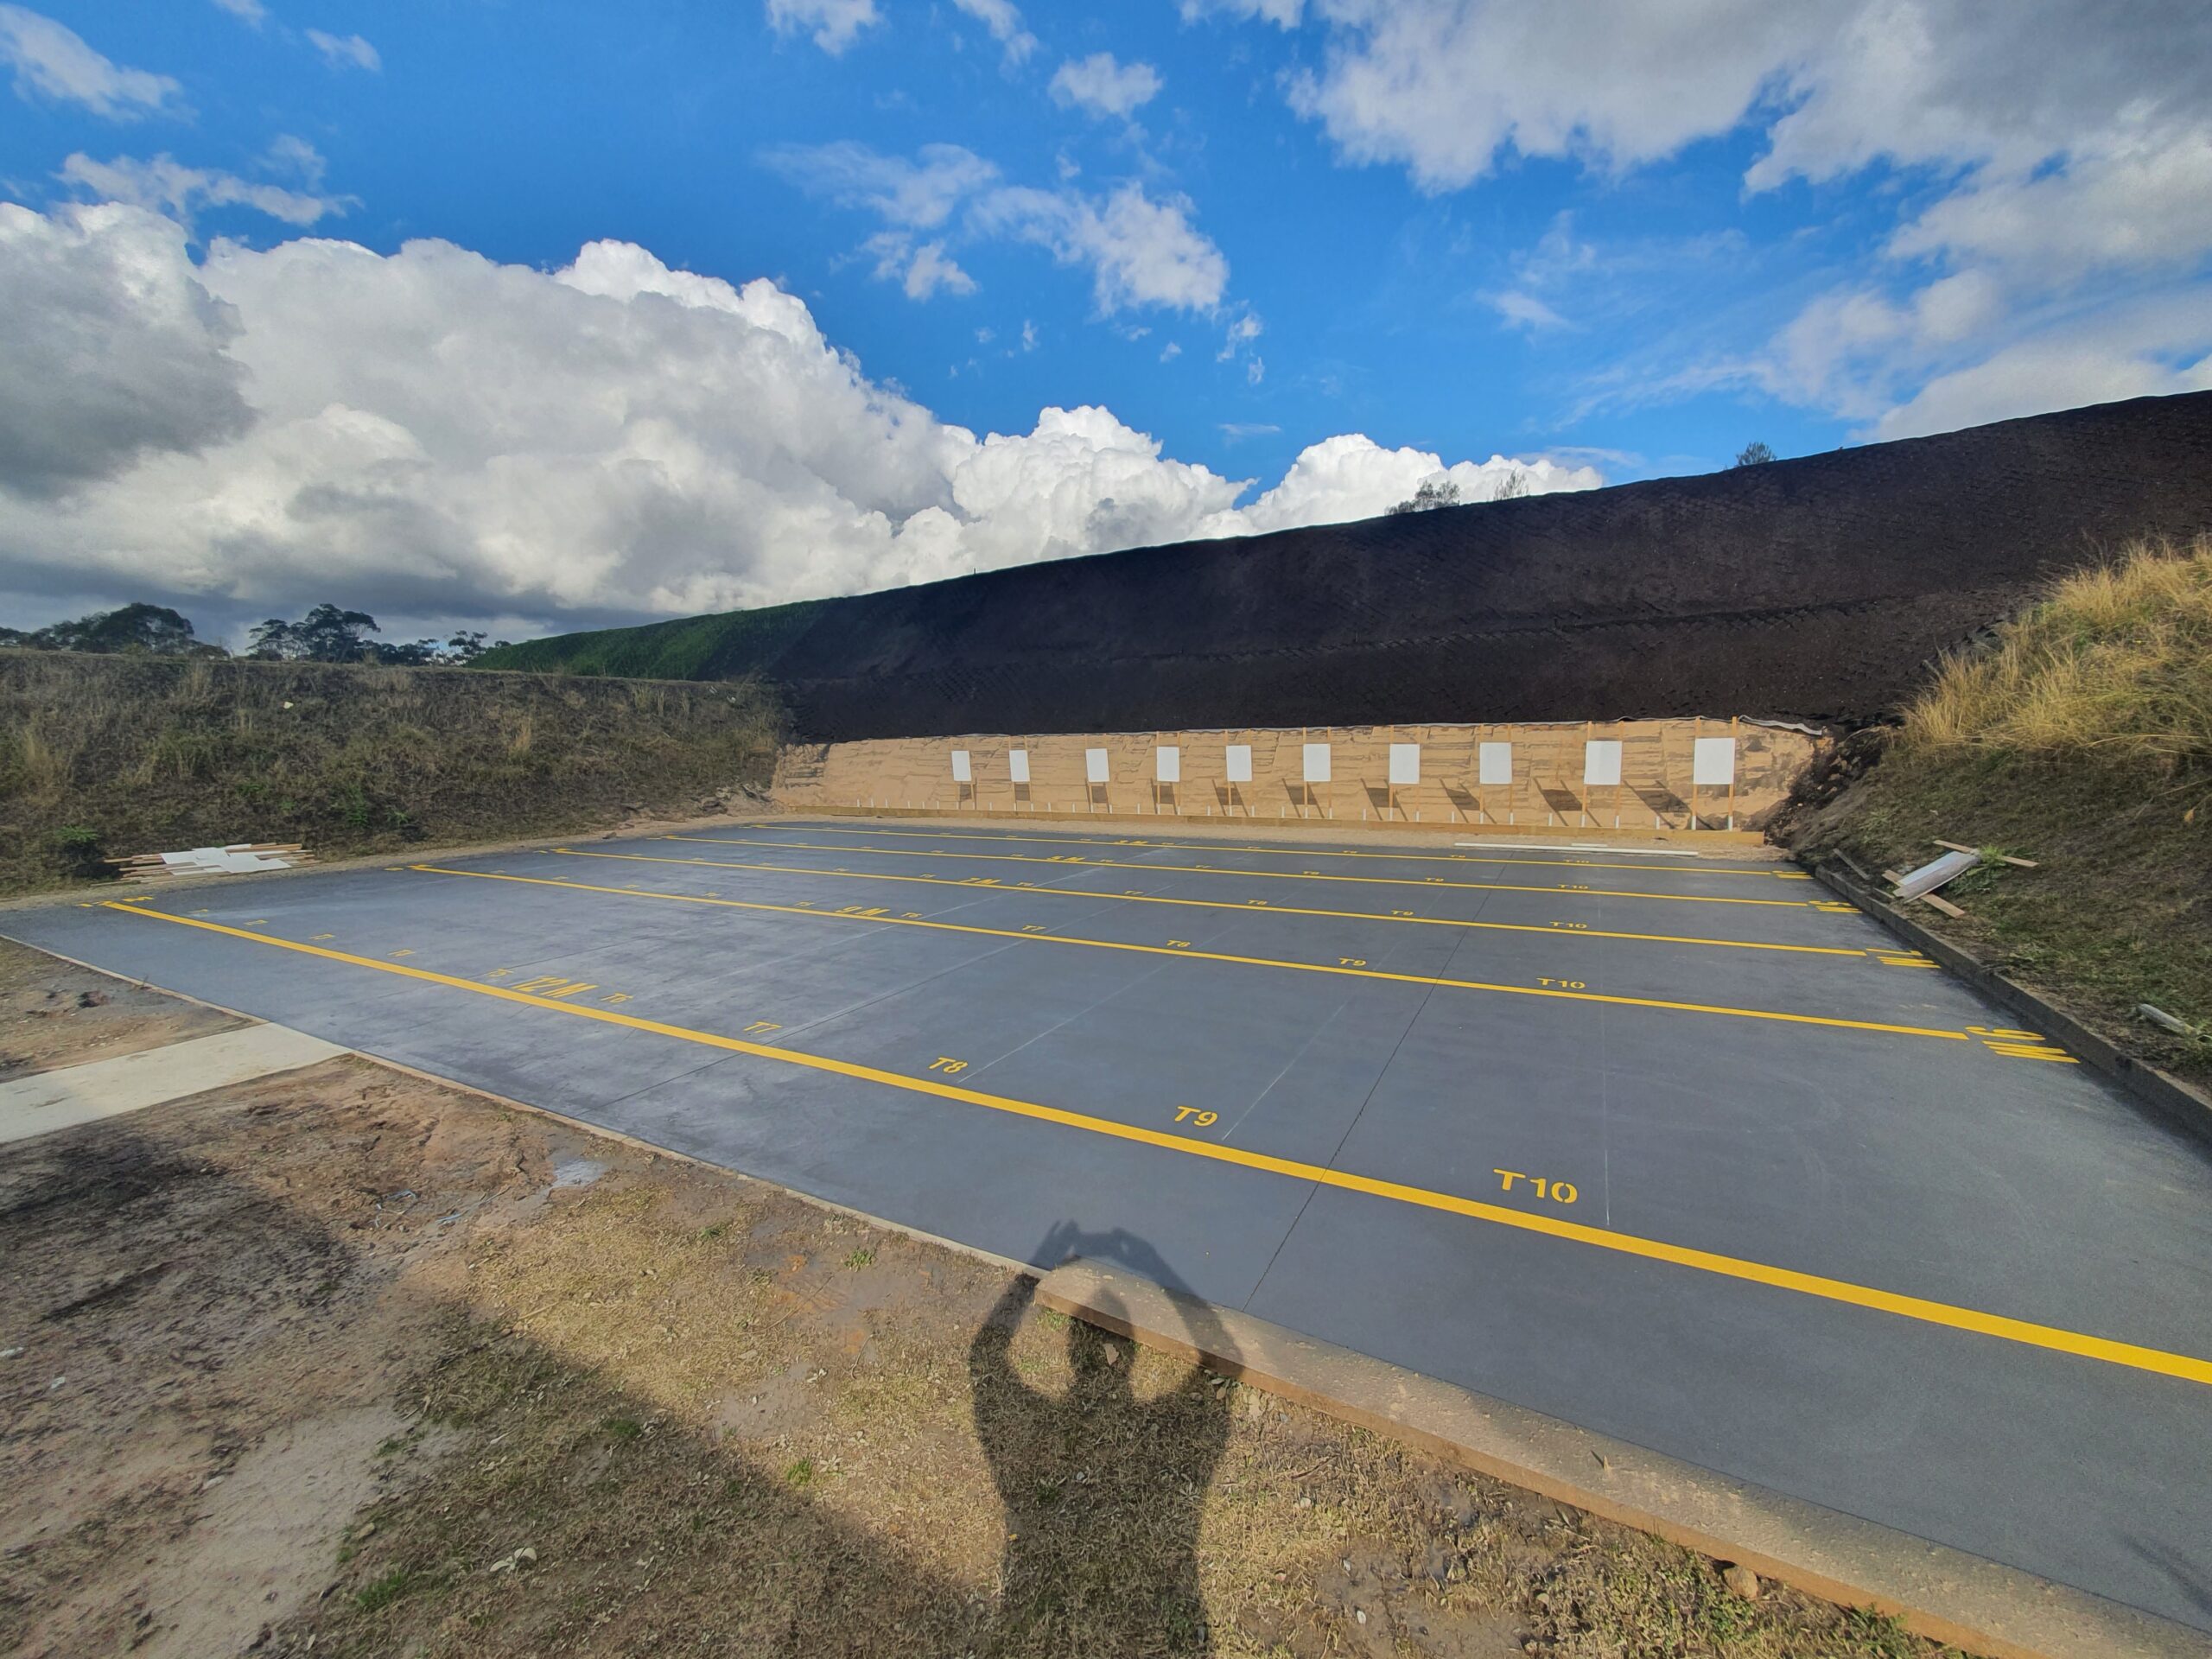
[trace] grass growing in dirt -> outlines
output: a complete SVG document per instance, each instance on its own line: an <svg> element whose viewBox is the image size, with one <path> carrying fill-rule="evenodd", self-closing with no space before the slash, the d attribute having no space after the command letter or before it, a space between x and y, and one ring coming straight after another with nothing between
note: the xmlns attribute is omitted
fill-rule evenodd
<svg viewBox="0 0 2212 1659"><path fill-rule="evenodd" d="M2131 1047L2185 1075L2212 1078L2212 1038L2172 1036L2133 1015L2145 1001L2212 1032L2212 537L2185 545L2137 543L2113 563L2059 581L2042 604L2000 628L1991 650L1948 661L1893 734L1861 734L1847 743L1840 765L1805 800L1786 833L1802 852L1848 851L1872 869L1911 868L1935 855L1938 838L2036 860L2034 872L1988 864L1944 889L1969 919L1939 925L1975 943L2012 977L2054 994Z"/></svg>
<svg viewBox="0 0 2212 1659"><path fill-rule="evenodd" d="M679 813L741 785L766 788L783 724L776 698L757 683L674 684L448 669L210 661L0 650L0 893L41 890L103 874L100 857L237 842L301 842L321 854L368 853L416 842L458 842L560 833L616 822L628 807Z"/></svg>
<svg viewBox="0 0 2212 1659"><path fill-rule="evenodd" d="M769 1193L686 1175L683 1191L613 1173L592 1192L468 1247L469 1305L396 1393L461 1438L411 1488L378 1506L378 1531L348 1570L362 1588L282 1629L275 1646L367 1655L566 1652L1263 1656L1659 1653L1740 1658L1926 1659L1938 1650L1880 1618L1768 1588L1756 1603L1731 1593L1707 1559L1484 1479L1031 1305L1031 1282ZM851 1268L853 1233L867 1235L865 1280ZM702 1229L699 1206L721 1203L726 1218Z"/></svg>

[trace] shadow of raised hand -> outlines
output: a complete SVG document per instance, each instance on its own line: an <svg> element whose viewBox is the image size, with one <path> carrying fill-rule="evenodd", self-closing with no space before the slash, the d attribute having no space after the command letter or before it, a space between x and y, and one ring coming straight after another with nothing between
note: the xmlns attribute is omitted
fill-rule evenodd
<svg viewBox="0 0 2212 1659"><path fill-rule="evenodd" d="M1081 1320L1069 1322L1065 1336L1070 1384L1060 1395L1033 1387L1025 1372L1045 1369L1034 1353L1016 1358L1017 1335L1038 1282L1026 1274L1008 1287L970 1345L974 1420L1004 1505L1007 1523L1000 1611L991 1645L995 1651L1202 1655L1211 1650L1197 1569L1196 1544L1205 1493L1230 1433L1229 1396L1196 1369L1166 1392L1140 1399L1134 1385L1135 1344ZM1179 1276L1147 1242L1121 1230L1093 1235L1064 1221L1046 1234L1032 1259L1052 1268L1075 1257L1115 1262L1168 1288L1187 1293ZM1191 1340L1211 1353L1229 1344L1209 1307L1181 1303ZM1110 1304L1097 1310L1110 1319L1122 1311Z"/></svg>

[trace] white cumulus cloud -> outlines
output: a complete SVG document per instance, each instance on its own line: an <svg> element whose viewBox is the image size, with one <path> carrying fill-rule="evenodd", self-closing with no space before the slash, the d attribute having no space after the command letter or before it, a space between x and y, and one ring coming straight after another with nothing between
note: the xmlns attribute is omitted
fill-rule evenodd
<svg viewBox="0 0 2212 1659"><path fill-rule="evenodd" d="M1048 191L1017 187L995 191L979 201L974 213L978 225L1046 246L1064 264L1090 266L1096 304L1107 315L1133 304L1206 311L1221 303L1228 283L1229 262L1217 246L1192 223L1194 204L1180 194L1155 199L1134 180L1099 200L1070 190Z"/></svg>
<svg viewBox="0 0 2212 1659"><path fill-rule="evenodd" d="M1562 466L1548 459L1522 461L1495 455L1482 462L1462 461L1447 467L1438 454L1404 448L1387 450L1360 434L1332 437L1304 448L1281 481L1235 516L1237 531L1274 531L1319 523L1344 522L1376 516L1414 496L1422 484L1452 483L1463 503L1488 502L1510 488L1530 495L1597 487L1604 481L1594 467Z"/></svg>
<svg viewBox="0 0 2212 1659"><path fill-rule="evenodd" d="M766 13L769 26L781 35L810 29L815 44L834 57L842 54L861 30L881 21L874 0L766 0Z"/></svg>
<svg viewBox="0 0 2212 1659"><path fill-rule="evenodd" d="M763 152L762 162L810 193L878 214L892 231L938 229L960 215L959 229L970 237L1009 238L1045 247L1063 264L1090 269L1096 303L1103 315L1140 304L1204 312L1222 303L1230 265L1218 246L1192 223L1196 206L1181 194L1154 197L1139 181L1129 181L1101 197L1067 185L1053 189L1005 185L995 165L958 144L924 145L912 159L880 153L855 141L815 146L779 146ZM880 234L864 245L882 277L911 276L911 267L885 252L905 243Z"/></svg>
<svg viewBox="0 0 2212 1659"><path fill-rule="evenodd" d="M311 29L306 31L307 38L332 66L337 67L351 67L372 73L380 72L382 66L380 55L373 45L359 34L341 37L321 30Z"/></svg>
<svg viewBox="0 0 2212 1659"><path fill-rule="evenodd" d="M995 41L1002 46L1007 62L1016 65L1024 61L1039 46L1038 39L1025 28L1020 10L1008 0L952 0L957 10L982 23Z"/></svg>
<svg viewBox="0 0 2212 1659"><path fill-rule="evenodd" d="M17 4L0 4L0 60L13 68L15 90L26 99L37 95L79 105L108 119L129 119L173 106L181 86L170 77L117 65L62 23Z"/></svg>
<svg viewBox="0 0 2212 1659"><path fill-rule="evenodd" d="M1753 194L1884 169L1914 187L1888 194L1897 216L1885 264L1851 293L1819 296L1756 357L1684 368L1675 385L1756 384L1888 431L1934 382L1988 387L1990 397L1944 406L2009 414L1995 389L2028 386L2024 362L2060 378L2034 399L2038 408L2084 402L2152 378L2145 365L2191 362L2200 335L2189 319L2212 308L2204 275L2212 242L2212 7L2189 0L2086 9L2076 0L2011 0L2000 6L1937 0L1702 0L1694 6L1588 0L1568 26L1548 0L1185 0L1185 16L1211 13L1319 28L1325 38L1315 65L1289 79L1292 106L1320 125L1346 162L1402 166L1423 189L1457 190L1516 156L1562 158L1609 176L1675 158L1694 143L1747 131L1762 147L1743 178ZM2080 324L2101 305L2172 327L2164 341ZM1521 297L1549 306L1525 288L1495 302L1517 325L1548 326ZM1808 337L1832 322L1843 331L1811 352Z"/></svg>
<svg viewBox="0 0 2212 1659"><path fill-rule="evenodd" d="M893 226L928 229L942 225L961 204L998 181L997 166L962 146L947 143L924 144L913 160L882 154L855 141L840 141L818 146L782 145L762 151L762 162L804 189L846 206L872 210Z"/></svg>
<svg viewBox="0 0 2212 1659"><path fill-rule="evenodd" d="M1247 483L1163 454L1160 442L1099 407L1044 410L1030 431L976 435L875 380L823 335L804 302L765 279L738 284L671 268L634 244L595 242L556 273L498 263L445 242L417 241L386 256L341 241L302 238L263 250L218 240L195 265L181 226L140 207L112 203L38 212L0 207L0 590L178 602L234 620L334 598L393 619L501 618L505 626L576 626L636 614L676 614L877 588L1041 559L1375 512L1440 473L1477 499L1512 461L1459 464L1347 435L1309 448L1277 486L1239 510ZM1585 486L1596 474L1539 461L1524 467L1535 488Z"/></svg>
<svg viewBox="0 0 2212 1659"><path fill-rule="evenodd" d="M99 198L166 211L188 226L196 210L204 207L243 206L300 228L312 226L326 216L343 214L353 200L244 178L224 170L192 168L163 153L148 160L118 157L102 163L79 152L68 156L57 175L63 181ZM319 182L324 168L321 156L302 140L282 139L271 159L299 173L310 182Z"/></svg>
<svg viewBox="0 0 2212 1659"><path fill-rule="evenodd" d="M1049 89L1053 100L1065 107L1078 107L1096 117L1126 118L1159 94L1164 84L1155 67L1144 62L1120 64L1111 53L1101 51L1079 60L1071 60L1063 63L1052 79Z"/></svg>

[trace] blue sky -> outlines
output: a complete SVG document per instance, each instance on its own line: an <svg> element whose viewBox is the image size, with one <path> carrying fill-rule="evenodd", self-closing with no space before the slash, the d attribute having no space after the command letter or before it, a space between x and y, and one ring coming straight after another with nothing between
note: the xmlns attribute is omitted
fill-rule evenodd
<svg viewBox="0 0 2212 1659"><path fill-rule="evenodd" d="M2025 1L2000 13L1905 0L1556 9L1525 0L1135 0L1095 11L989 0L717 0L717 3L317 3L313 0L0 4L0 196L18 212L0 246L2 399L62 384L86 406L0 411L0 605L19 613L161 594L228 625L345 585L409 621L485 620L512 632L842 591L1119 545L1366 515L1447 469L1467 498L1714 468L1755 436L1787 455L2118 397L2212 385L2212 142L2205 9Z"/></svg>

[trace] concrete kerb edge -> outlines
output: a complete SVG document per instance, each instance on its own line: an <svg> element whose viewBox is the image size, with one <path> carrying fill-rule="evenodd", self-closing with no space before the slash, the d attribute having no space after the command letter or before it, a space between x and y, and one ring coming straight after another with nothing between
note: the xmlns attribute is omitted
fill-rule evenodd
<svg viewBox="0 0 2212 1659"><path fill-rule="evenodd" d="M2001 1565L1705 1470L1285 1329L1240 1311L1205 1303L1102 1263L1077 1260L1043 1278L1038 1303L1478 1472L1727 1562L1839 1605L1864 1607L1898 1619L1912 1632L1994 1659L2171 1659L2212 1653L2212 1638L2154 1616Z"/></svg>
<svg viewBox="0 0 2212 1659"><path fill-rule="evenodd" d="M1986 995L2035 1025L2043 1034L2120 1084L2160 1123L2212 1149L2212 1097L2184 1081L2131 1055L2046 1000L2001 975L1968 951L1926 928L1830 864L1809 866L1816 879L1909 944L1940 963Z"/></svg>

